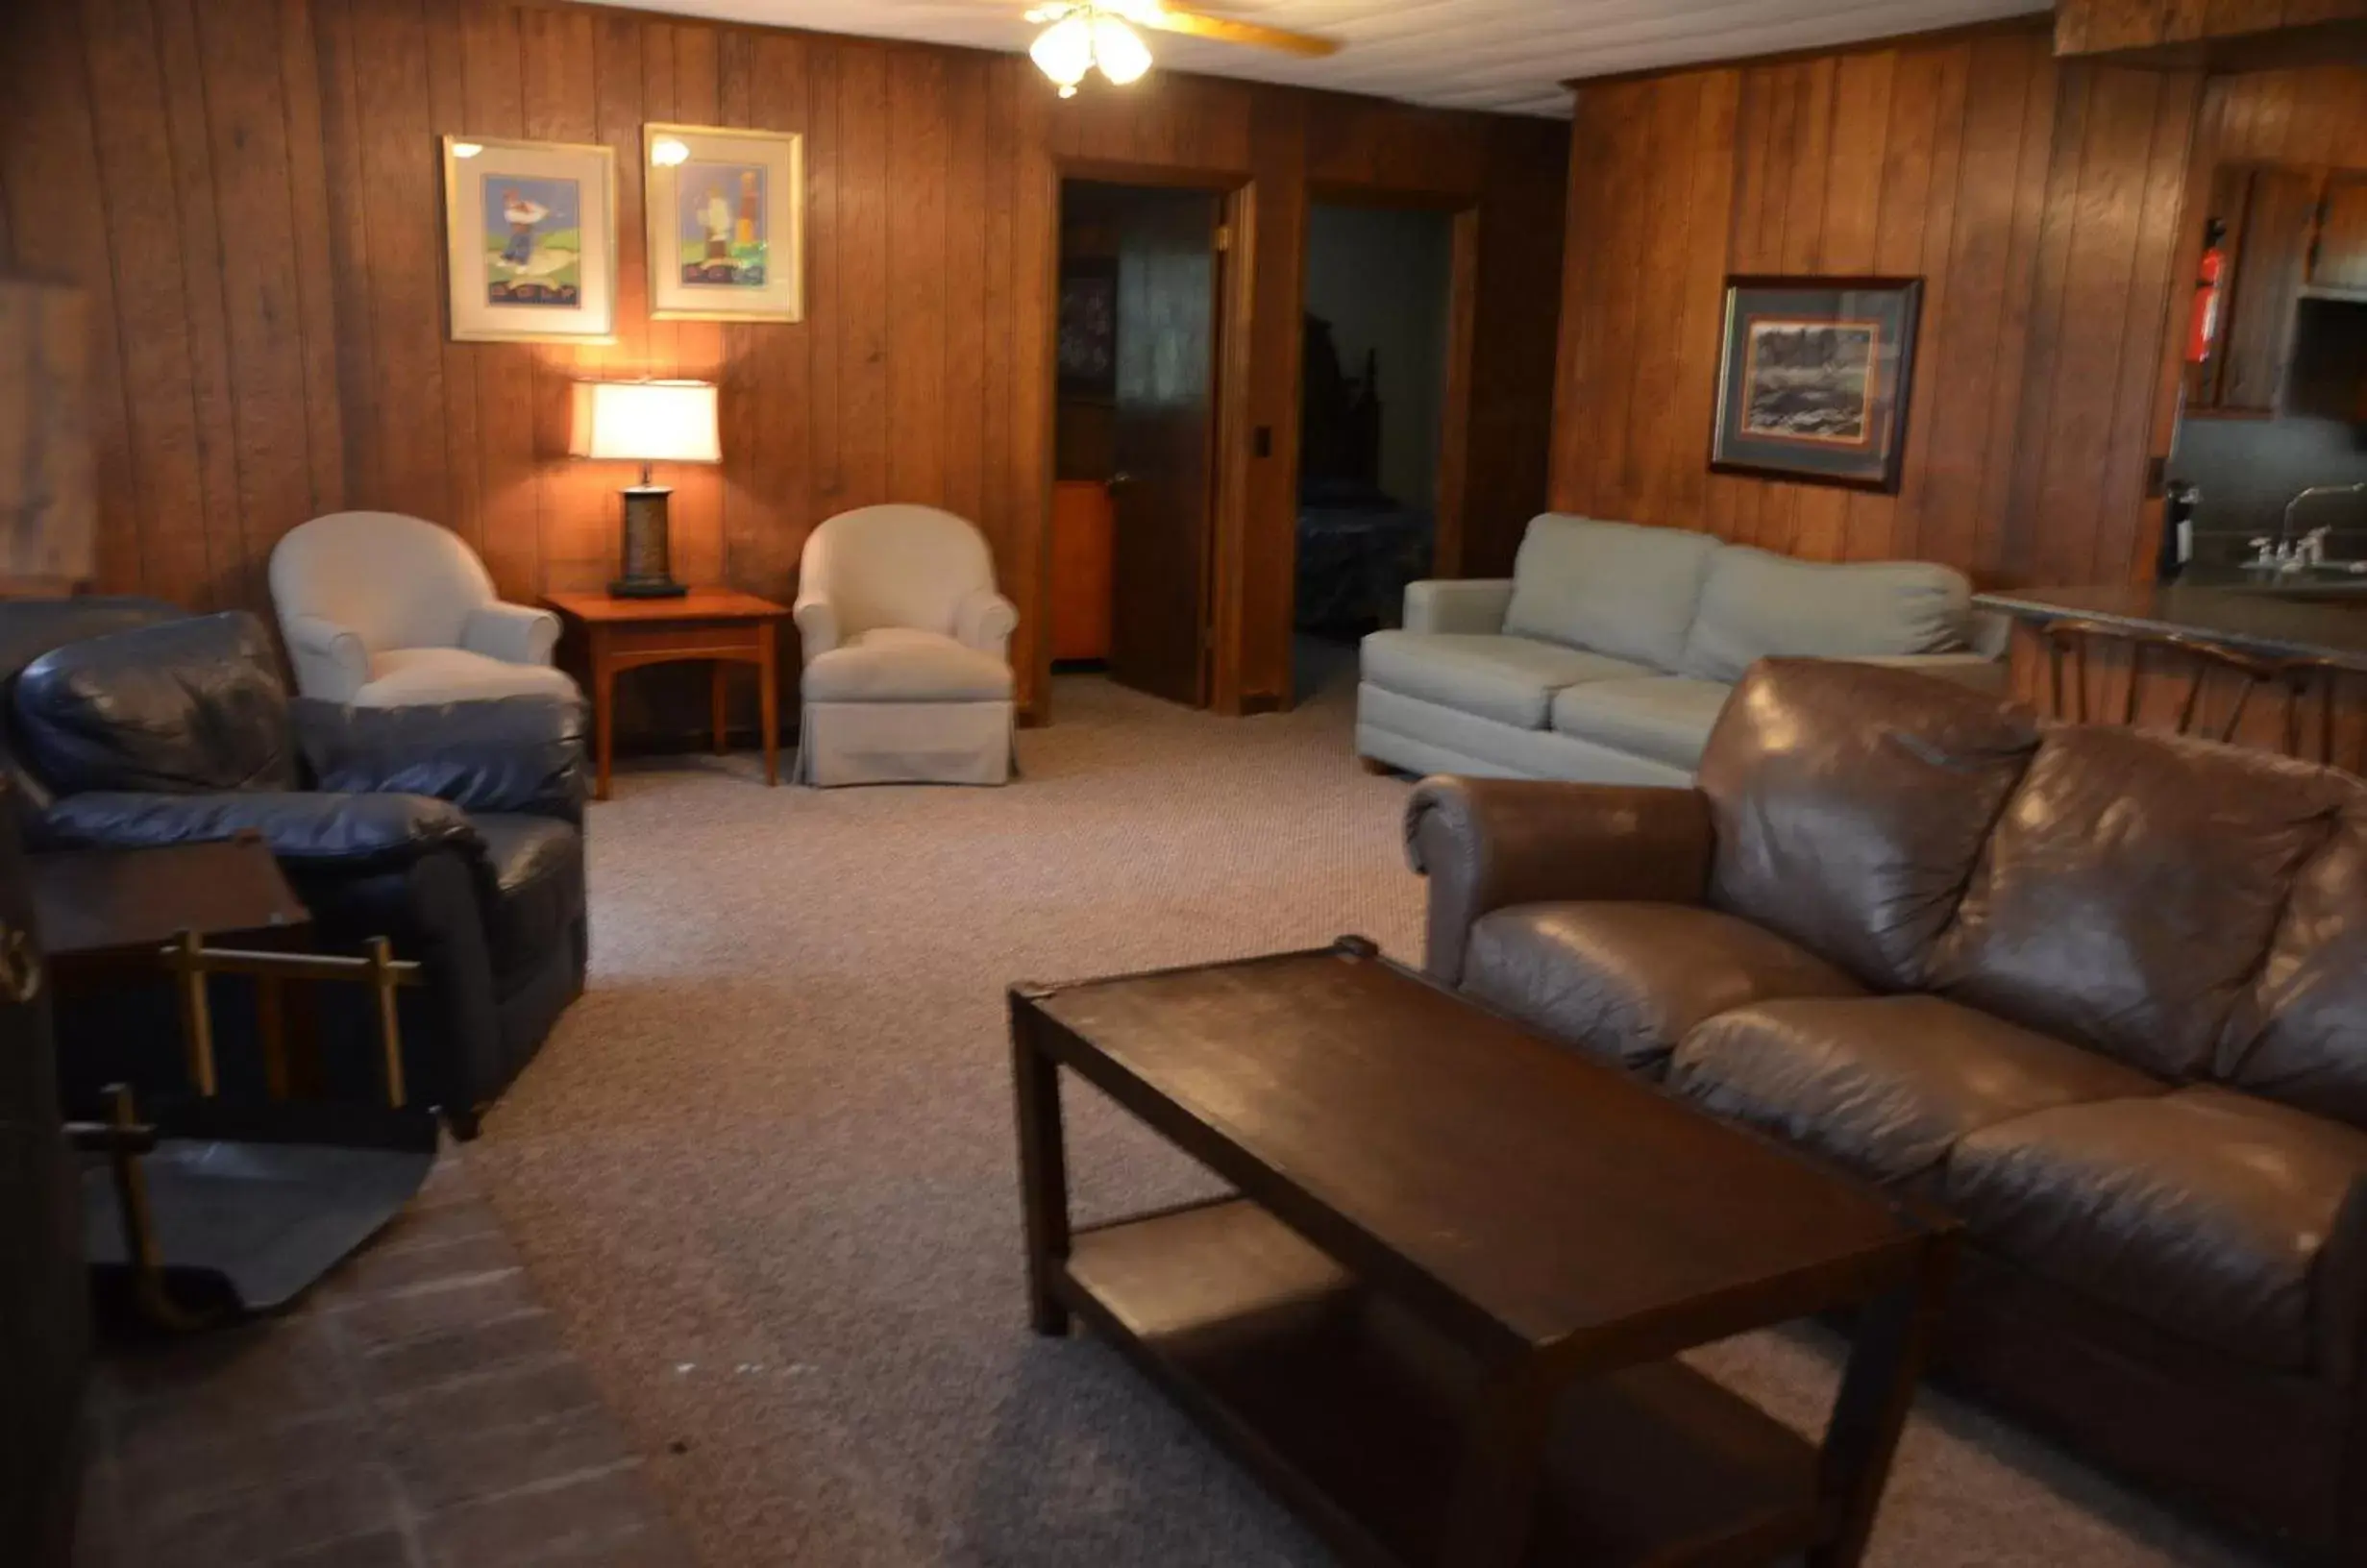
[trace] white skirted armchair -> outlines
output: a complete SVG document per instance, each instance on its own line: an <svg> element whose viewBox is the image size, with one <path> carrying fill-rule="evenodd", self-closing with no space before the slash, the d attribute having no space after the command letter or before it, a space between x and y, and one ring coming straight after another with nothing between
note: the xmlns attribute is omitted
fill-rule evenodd
<svg viewBox="0 0 2367 1568"><path fill-rule="evenodd" d="M483 564L456 533L418 518L385 512L351 511L317 518L289 531L274 549L268 569L272 598L302 696L365 706L402 706L547 693L575 694L575 683L552 665L560 624L550 611L501 602Z"/></svg>
<svg viewBox="0 0 2367 1568"><path fill-rule="evenodd" d="M803 656L798 777L813 785L903 782L1004 784L1013 757L1014 688L1007 643L1017 625L1017 609L996 590L991 553L979 530L960 517L926 506L884 503L839 514L815 528L804 545L795 614Z"/></svg>

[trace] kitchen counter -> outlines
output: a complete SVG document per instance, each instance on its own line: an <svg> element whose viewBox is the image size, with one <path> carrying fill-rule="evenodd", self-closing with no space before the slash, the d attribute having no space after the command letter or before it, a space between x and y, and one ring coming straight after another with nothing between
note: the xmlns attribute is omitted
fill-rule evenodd
<svg viewBox="0 0 2367 1568"><path fill-rule="evenodd" d="M1975 606L2033 623L2078 619L2157 632L2187 634L2269 657L2323 657L2367 673L2367 585L2338 580L2283 585L2230 586L2133 584L2047 587L1975 595Z"/></svg>

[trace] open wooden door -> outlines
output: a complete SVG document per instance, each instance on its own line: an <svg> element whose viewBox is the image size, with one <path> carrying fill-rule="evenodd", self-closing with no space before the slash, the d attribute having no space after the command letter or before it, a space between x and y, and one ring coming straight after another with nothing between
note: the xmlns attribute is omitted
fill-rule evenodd
<svg viewBox="0 0 2367 1568"><path fill-rule="evenodd" d="M1116 680L1167 699L1197 707L1208 702L1209 594L1220 265L1217 240L1221 198L1213 192L1135 187L1118 203L1119 257L1113 478L1112 609L1108 667Z"/></svg>

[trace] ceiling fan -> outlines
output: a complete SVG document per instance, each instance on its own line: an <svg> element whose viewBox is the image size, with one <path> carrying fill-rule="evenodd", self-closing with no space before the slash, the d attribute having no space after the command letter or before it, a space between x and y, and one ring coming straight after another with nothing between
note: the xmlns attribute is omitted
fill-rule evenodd
<svg viewBox="0 0 2367 1568"><path fill-rule="evenodd" d="M1025 12L1027 21L1048 24L1030 48L1030 56L1065 98L1073 96L1088 71L1097 68L1107 80L1120 86L1139 79L1151 65L1151 54L1136 29L1147 29L1291 53L1311 58L1326 56L1340 48L1336 40L1165 5L1161 0L1048 0Z"/></svg>

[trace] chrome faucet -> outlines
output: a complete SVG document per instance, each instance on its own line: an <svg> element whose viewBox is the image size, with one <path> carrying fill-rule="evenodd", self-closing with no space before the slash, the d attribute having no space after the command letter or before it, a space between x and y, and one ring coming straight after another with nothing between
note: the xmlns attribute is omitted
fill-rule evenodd
<svg viewBox="0 0 2367 1568"><path fill-rule="evenodd" d="M2295 511L2305 502L2322 495L2350 494L2367 496L2367 480L2350 483L2330 483L2311 485L2296 493L2287 502L2282 511L2278 542L2289 546L2293 543L2293 526ZM2320 558L2323 552L2323 537L2329 530L2321 528L2312 532L2320 541Z"/></svg>

